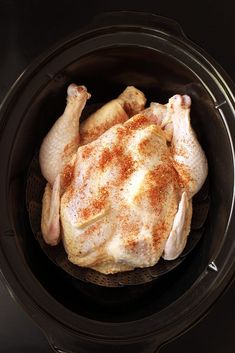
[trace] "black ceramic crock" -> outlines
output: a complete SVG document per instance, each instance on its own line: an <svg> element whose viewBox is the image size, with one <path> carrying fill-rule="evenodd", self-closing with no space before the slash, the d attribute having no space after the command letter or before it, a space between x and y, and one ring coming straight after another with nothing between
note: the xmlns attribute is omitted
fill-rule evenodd
<svg viewBox="0 0 235 353"><path fill-rule="evenodd" d="M54 350L58 352L101 353L137 352L144 353L156 352L162 344L181 334L201 319L230 283L234 275L235 242L234 237L235 224L234 211L234 173L235 111L234 86L228 76L216 62L187 38L178 24L171 20L150 14L122 12L107 14L98 18L88 27L79 33L74 34L44 54L30 65L13 86L1 106L0 115L0 161L1 165L0 182L0 267L6 285L13 296L42 328ZM192 124L206 153L209 165L209 178L211 203L203 237L181 265L161 278L144 285L118 288L106 288L74 279L49 260L41 250L32 233L25 203L25 189L28 167L44 136L65 106L66 86L72 82L86 85L93 96L91 103L102 103L114 97L127 85L134 85L143 90L149 100L164 102L175 93L188 93L192 99Z"/></svg>

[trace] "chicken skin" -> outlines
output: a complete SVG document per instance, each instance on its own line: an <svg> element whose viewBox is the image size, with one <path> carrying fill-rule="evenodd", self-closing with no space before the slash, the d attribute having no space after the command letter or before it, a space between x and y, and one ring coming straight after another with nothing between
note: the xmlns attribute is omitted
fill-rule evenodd
<svg viewBox="0 0 235 353"><path fill-rule="evenodd" d="M146 267L154 265L162 254L166 240L172 228L172 220L177 211L179 200L179 193L177 180L178 176L171 162L171 156L169 152L164 134L158 126L151 124L147 121L146 126L140 125L146 117L140 115L138 119L132 118L122 125L118 124L111 128L90 144L78 148L73 181L62 197L61 202L61 222L63 230L63 241L70 261L78 265L92 268L104 273L113 273L126 270L130 270L136 267Z"/></svg>

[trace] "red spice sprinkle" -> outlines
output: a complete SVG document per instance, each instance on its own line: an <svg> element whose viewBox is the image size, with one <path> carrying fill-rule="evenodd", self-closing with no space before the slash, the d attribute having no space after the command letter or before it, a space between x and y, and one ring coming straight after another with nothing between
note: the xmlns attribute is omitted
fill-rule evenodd
<svg viewBox="0 0 235 353"><path fill-rule="evenodd" d="M79 214L82 218L87 219L101 211L106 205L107 201L108 194L108 190L104 187L100 188L98 197L96 199L92 200L90 205L89 206L85 208L79 209Z"/></svg>
<svg viewBox="0 0 235 353"><path fill-rule="evenodd" d="M126 122L125 126L127 129L136 130L150 122L149 118L145 116L141 115L138 115L137 117L131 120L127 121L127 124Z"/></svg>
<svg viewBox="0 0 235 353"><path fill-rule="evenodd" d="M126 136L126 128L125 130L122 126L121 128L117 128L116 132L117 132L118 137L120 140L124 137Z"/></svg>
<svg viewBox="0 0 235 353"><path fill-rule="evenodd" d="M194 182L194 181L186 166L182 164L178 163L174 161L173 160L173 165L178 174L178 183L181 188L188 188L190 184Z"/></svg>
<svg viewBox="0 0 235 353"><path fill-rule="evenodd" d="M94 200L91 205L91 207L97 210L101 210L104 205L104 201L102 200Z"/></svg>
<svg viewBox="0 0 235 353"><path fill-rule="evenodd" d="M148 147L148 146L150 143L150 139L145 139L143 140L139 143L138 148L139 152L143 154L149 154Z"/></svg>
<svg viewBox="0 0 235 353"><path fill-rule="evenodd" d="M74 189L73 184L71 184L67 187L66 192L66 198L67 202L69 202L73 196L74 192Z"/></svg>
<svg viewBox="0 0 235 353"><path fill-rule="evenodd" d="M138 242L134 239L128 239L127 242L127 247L130 251L134 252L132 251L135 251L138 244Z"/></svg>
<svg viewBox="0 0 235 353"><path fill-rule="evenodd" d="M74 153L75 153L79 145L79 141L80 139L78 134L72 141L65 146L63 152L63 156L68 158L69 157Z"/></svg>
<svg viewBox="0 0 235 353"><path fill-rule="evenodd" d="M114 146L111 151L113 156L118 158L122 156L123 152L124 154L123 147L121 146L116 145L118 146Z"/></svg>
<svg viewBox="0 0 235 353"><path fill-rule="evenodd" d="M104 169L107 164L112 161L113 157L113 153L111 153L110 149L106 148L104 148L104 149L99 160L98 164L99 168Z"/></svg>
<svg viewBox="0 0 235 353"><path fill-rule="evenodd" d="M94 234L95 232L99 231L100 222L98 221L96 222L95 223L90 225L89 227L88 225L88 230L87 228L84 232L83 230L82 236L90 236Z"/></svg>
<svg viewBox="0 0 235 353"><path fill-rule="evenodd" d="M120 146L115 146L111 149L105 148L102 154L98 163L99 168L104 169L109 163L114 162L116 166L120 168L120 177L118 181L118 183L120 183L126 179L134 170L134 162L131 157L125 154L124 153L123 148Z"/></svg>
<svg viewBox="0 0 235 353"><path fill-rule="evenodd" d="M157 248L159 243L160 242L161 242L163 237L165 234L167 230L167 226L166 226L165 222L161 222L155 226L153 230L153 236L152 241L153 239L153 244L154 248Z"/></svg>
<svg viewBox="0 0 235 353"><path fill-rule="evenodd" d="M84 159L88 159L86 158L90 157L92 150L93 152L94 147L90 145L87 145L83 147L82 152L82 158Z"/></svg>
<svg viewBox="0 0 235 353"><path fill-rule="evenodd" d="M74 177L74 165L73 165L67 164L69 165L66 165L63 171L62 176L62 187L65 189L69 186Z"/></svg>
<svg viewBox="0 0 235 353"><path fill-rule="evenodd" d="M92 210L89 208L84 208L80 210L80 215L83 219L87 219L90 218L91 214L92 216Z"/></svg>
<svg viewBox="0 0 235 353"><path fill-rule="evenodd" d="M131 175L129 174L132 174L134 170L134 162L131 156L125 155L121 158L120 163L120 180L118 181L122 182L123 181Z"/></svg>
<svg viewBox="0 0 235 353"><path fill-rule="evenodd" d="M154 185L148 189L148 194L151 206L157 211L157 210L160 211L160 209L158 210L158 206L161 206L165 196L166 189L173 183L173 184L176 188L178 184L178 176L174 168L169 164L164 163L157 166L154 171L150 172L149 176L150 180L150 184Z"/></svg>
<svg viewBox="0 0 235 353"><path fill-rule="evenodd" d="M106 187L101 187L99 190L99 194L101 199L104 199L108 197L109 193Z"/></svg>

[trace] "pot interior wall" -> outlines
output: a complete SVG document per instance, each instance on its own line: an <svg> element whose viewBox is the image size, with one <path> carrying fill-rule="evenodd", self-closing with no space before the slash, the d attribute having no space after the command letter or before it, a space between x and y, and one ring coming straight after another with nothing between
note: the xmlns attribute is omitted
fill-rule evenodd
<svg viewBox="0 0 235 353"><path fill-rule="evenodd" d="M231 203L233 179L233 170L231 150L227 133L222 119L203 85L196 76L185 66L178 62L173 58L156 51L140 47L121 47L106 49L94 52L73 62L67 67L62 67L61 71L35 96L35 100L31 102L28 110L20 127L13 147L11 172L12 178L12 186L11 199L14 212L14 225L18 238L18 243L27 262L35 276L44 287L55 299L74 312L95 320L116 322L134 320L150 315L161 310L173 302L189 289L207 266L222 244L229 215ZM47 258L40 248L31 231L26 208L22 206L25 195L25 180L29 163L33 155L40 145L43 137L56 119L63 111L66 101L66 86L72 82L86 85L92 97L88 103L91 107L97 104L103 103L115 97L128 85L134 85L143 91L148 98L148 102L155 101L166 103L168 98L175 93L188 94L192 97L192 124L206 153L209 164L209 177L211 201L210 209L203 237L195 249L179 267L163 277L145 285L119 288L115 289L99 287L88 283L83 283L69 276Z"/></svg>

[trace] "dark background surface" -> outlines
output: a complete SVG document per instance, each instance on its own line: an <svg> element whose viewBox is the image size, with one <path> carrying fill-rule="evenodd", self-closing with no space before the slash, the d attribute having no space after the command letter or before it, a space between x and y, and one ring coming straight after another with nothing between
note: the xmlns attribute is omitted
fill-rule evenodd
<svg viewBox="0 0 235 353"><path fill-rule="evenodd" d="M150 12L175 19L181 24L185 32L191 39L202 47L217 60L235 81L235 67L234 63L235 55L234 43L235 27L235 10L234 1L176 1L158 0L150 1L121 1L84 1L63 0L59 1L27 0L0 0L0 100L2 100L10 86L30 62L37 56L56 42L88 23L96 14L104 11L129 10ZM212 352L235 353L235 307L234 303L235 293L235 282L218 301L208 315L196 326L188 332L173 342L162 348L161 353L207 353ZM51 352L46 340L40 330L18 305L14 303L0 281L0 353L47 353Z"/></svg>

